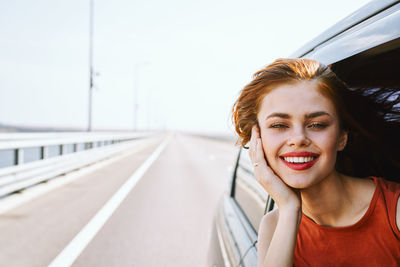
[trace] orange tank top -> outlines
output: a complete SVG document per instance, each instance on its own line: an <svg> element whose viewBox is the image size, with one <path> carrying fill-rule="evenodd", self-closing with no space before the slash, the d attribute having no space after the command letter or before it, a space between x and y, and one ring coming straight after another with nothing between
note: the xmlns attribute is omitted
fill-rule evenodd
<svg viewBox="0 0 400 267"><path fill-rule="evenodd" d="M318 225L309 218L303 214L299 228L296 245L294 259L294 266L321 266L325 267L332 266L360 266L365 267L380 266L378 267L400 266L400 232L396 224L396 209L397 203L400 193L400 184L379 178L372 177L376 185L376 188L368 210L358 222L350 226L344 227L327 227Z"/></svg>

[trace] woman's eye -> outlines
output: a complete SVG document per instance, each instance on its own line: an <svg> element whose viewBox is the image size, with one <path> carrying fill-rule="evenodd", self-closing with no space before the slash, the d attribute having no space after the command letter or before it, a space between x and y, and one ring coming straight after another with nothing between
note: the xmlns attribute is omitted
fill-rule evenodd
<svg viewBox="0 0 400 267"><path fill-rule="evenodd" d="M272 124L270 127L270 128L281 129L287 128L289 127L285 124L279 123L274 123L276 124Z"/></svg>
<svg viewBox="0 0 400 267"><path fill-rule="evenodd" d="M317 129L323 129L327 127L328 125L329 124L321 123L313 123L309 125L308 128Z"/></svg>

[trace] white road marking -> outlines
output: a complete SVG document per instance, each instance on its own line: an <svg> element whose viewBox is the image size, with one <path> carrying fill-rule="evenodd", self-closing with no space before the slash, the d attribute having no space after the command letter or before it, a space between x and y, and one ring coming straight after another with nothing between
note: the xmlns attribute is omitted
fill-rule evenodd
<svg viewBox="0 0 400 267"><path fill-rule="evenodd" d="M156 160L170 140L171 136L170 134L157 148L150 156L137 170L121 187L112 197L97 213L75 237L54 260L50 263L49 267L64 267L71 266L85 248L90 242L119 206L136 184L142 177L152 164Z"/></svg>

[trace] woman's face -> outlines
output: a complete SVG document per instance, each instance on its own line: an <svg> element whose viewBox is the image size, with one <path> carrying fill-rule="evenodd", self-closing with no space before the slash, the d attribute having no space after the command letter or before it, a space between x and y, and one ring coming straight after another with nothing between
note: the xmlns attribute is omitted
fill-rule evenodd
<svg viewBox="0 0 400 267"><path fill-rule="evenodd" d="M340 130L338 115L331 100L325 97L317 90L316 83L312 81L302 81L294 84L281 85L273 89L262 100L260 109L257 115L264 152L269 165L274 171L285 183L294 188L307 188L319 182L334 171L337 151L344 149L347 139L347 134Z"/></svg>

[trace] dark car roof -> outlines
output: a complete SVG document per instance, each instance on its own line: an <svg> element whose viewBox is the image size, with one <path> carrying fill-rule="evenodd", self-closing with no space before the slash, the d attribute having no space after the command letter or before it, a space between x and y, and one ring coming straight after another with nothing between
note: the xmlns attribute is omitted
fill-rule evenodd
<svg viewBox="0 0 400 267"><path fill-rule="evenodd" d="M350 56L372 47L375 45L384 43L395 39L400 38L400 1L392 0L373 0L334 25L293 53L290 57L302 57L313 58L321 61L326 64L329 64ZM329 44L334 44L334 48L329 49ZM350 40L340 40L346 38ZM360 42L355 42L356 38Z"/></svg>

